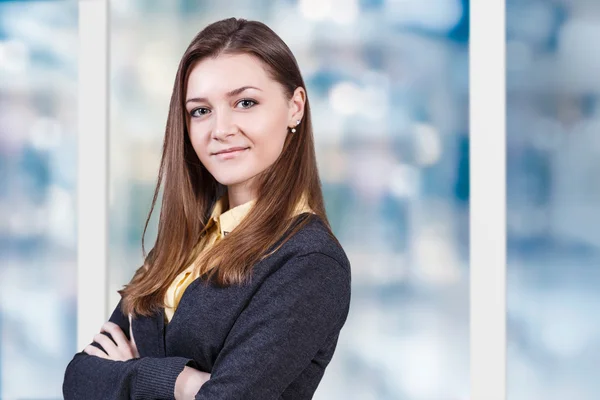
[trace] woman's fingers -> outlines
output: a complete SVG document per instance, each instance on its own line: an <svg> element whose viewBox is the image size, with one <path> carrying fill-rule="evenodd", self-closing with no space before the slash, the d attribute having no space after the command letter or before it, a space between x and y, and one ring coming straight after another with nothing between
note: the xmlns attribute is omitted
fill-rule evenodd
<svg viewBox="0 0 600 400"><path fill-rule="evenodd" d="M95 356L106 359L109 359L108 355L105 353L100 349L92 345L87 345L84 349L83 351L89 355Z"/></svg>
<svg viewBox="0 0 600 400"><path fill-rule="evenodd" d="M114 357L118 354L119 350L118 351L117 347L109 337L101 333L99 333L94 336L93 341L101 345L102 347L108 355L110 358Z"/></svg>
<svg viewBox="0 0 600 400"><path fill-rule="evenodd" d="M125 335L119 326L109 321L104 324L101 329L101 332L105 332L110 333L112 337L116 344L119 348L124 347L129 347L128 341Z"/></svg>
<svg viewBox="0 0 600 400"><path fill-rule="evenodd" d="M88 354L116 361L125 361L130 359L139 357L135 343L129 341L119 326L109 321L104 324L101 328L101 332L94 336L93 340L103 348L104 352L92 345L85 347L87 348L83 350ZM110 337L103 332L110 334Z"/></svg>

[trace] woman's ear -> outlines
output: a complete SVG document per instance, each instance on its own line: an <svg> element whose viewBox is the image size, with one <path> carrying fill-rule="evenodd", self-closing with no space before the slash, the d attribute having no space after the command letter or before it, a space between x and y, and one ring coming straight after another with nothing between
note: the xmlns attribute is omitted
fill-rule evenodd
<svg viewBox="0 0 600 400"><path fill-rule="evenodd" d="M294 92L290 101L290 110L288 122L289 128L297 126L297 121L301 121L304 115L304 111L306 100L306 91L301 87L297 87Z"/></svg>

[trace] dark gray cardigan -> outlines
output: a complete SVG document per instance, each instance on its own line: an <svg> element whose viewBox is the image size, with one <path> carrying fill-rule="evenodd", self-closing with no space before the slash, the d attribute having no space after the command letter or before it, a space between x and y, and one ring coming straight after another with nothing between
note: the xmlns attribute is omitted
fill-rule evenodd
<svg viewBox="0 0 600 400"><path fill-rule="evenodd" d="M340 332L349 312L351 278L350 264L344 252L327 233L321 220L313 214L302 214L311 220L273 255L255 265L251 283L225 288L197 279L187 288L170 323L165 325L163 308L151 317L140 317L133 320L132 328L140 358L123 362L104 359L81 352L76 354L66 368L63 386L65 400L126 399L173 399L176 378L186 365L212 374L196 396L197 400L228 400L311 399L334 353ZM109 319L120 326L129 340L129 319L120 311L120 301Z"/></svg>

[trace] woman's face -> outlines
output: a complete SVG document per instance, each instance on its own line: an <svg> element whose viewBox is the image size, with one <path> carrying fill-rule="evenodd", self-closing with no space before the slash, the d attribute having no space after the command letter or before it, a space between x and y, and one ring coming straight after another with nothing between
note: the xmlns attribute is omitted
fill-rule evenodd
<svg viewBox="0 0 600 400"><path fill-rule="evenodd" d="M187 126L192 145L201 162L219 183L228 186L229 192L236 191L236 196L248 201L253 199L253 178L273 164L281 154L285 140L290 128L295 126L297 121L302 119L306 94L302 88L297 88L291 100L287 98L281 85L269 76L262 62L258 59L249 55L221 55L216 58L207 58L197 63L190 72L186 92ZM224 151L239 149L230 153Z"/></svg>

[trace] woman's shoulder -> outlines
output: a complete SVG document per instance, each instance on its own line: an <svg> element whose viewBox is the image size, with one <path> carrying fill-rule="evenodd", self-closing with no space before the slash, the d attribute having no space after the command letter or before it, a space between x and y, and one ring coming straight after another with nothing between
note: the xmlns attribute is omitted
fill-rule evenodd
<svg viewBox="0 0 600 400"><path fill-rule="evenodd" d="M305 225L299 230L284 244L280 250L282 254L281 255L287 259L299 257L304 257L313 254L321 254L329 257L336 261L341 267L350 272L350 262L343 248L335 236L335 234L329 230L323 220L316 214L307 213L301 217L308 219Z"/></svg>

